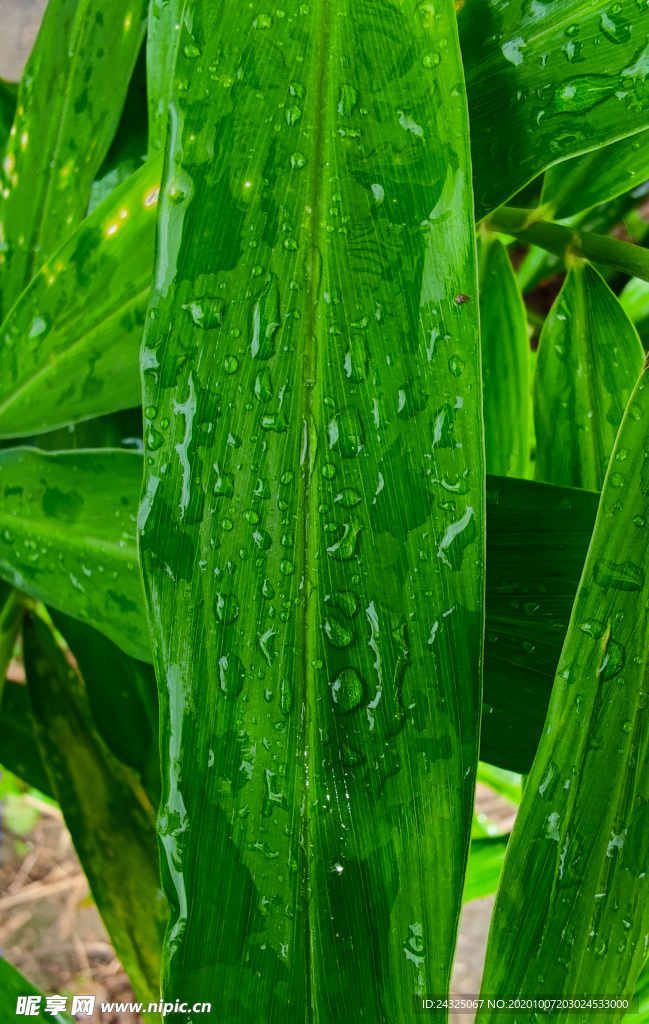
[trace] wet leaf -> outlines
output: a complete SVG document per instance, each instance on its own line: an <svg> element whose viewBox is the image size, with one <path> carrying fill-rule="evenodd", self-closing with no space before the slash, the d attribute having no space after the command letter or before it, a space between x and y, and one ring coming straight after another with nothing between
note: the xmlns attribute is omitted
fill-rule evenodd
<svg viewBox="0 0 649 1024"><path fill-rule="evenodd" d="M576 263L570 270L562 289L546 321L541 335L534 387L534 408L537 445L535 471L537 479L555 484L600 490L624 410L643 366L644 353L636 332L614 295L595 269L585 263ZM610 480L610 488L622 487L626 473L625 450L620 450Z"/></svg>
<svg viewBox="0 0 649 1024"><path fill-rule="evenodd" d="M46 1002L46 997L30 982L3 956L0 960L0 1012L5 1020L12 1020L16 1015L18 997L30 996L41 997L41 1010L30 1016L30 1020L46 1024L72 1024L72 1018L66 1013L57 1013L45 1012Z"/></svg>
<svg viewBox="0 0 649 1024"><path fill-rule="evenodd" d="M26 618L23 633L25 669L36 738L54 795L60 807L100 913L116 951L140 999L146 1001L159 999L160 946L165 922L165 906L159 890L158 860L154 832L154 811L136 775L113 757L95 728L82 679L72 666L45 620L34 612Z"/></svg>
<svg viewBox="0 0 649 1024"><path fill-rule="evenodd" d="M542 204L546 216L552 219L561 219L616 198L624 193L641 185L649 176L649 131L642 131L632 136L554 166L546 172L542 196Z"/></svg>
<svg viewBox="0 0 649 1024"><path fill-rule="evenodd" d="M135 523L142 468L142 456L129 452L112 452L108 464L103 452L89 452L80 460L75 452L52 454L30 449L13 449L0 452L0 574L17 588L60 609L71 612L108 635L134 657L147 658L149 650L148 638L142 624L142 592L135 539Z"/></svg>
<svg viewBox="0 0 649 1024"><path fill-rule="evenodd" d="M180 30L180 21L185 0L150 0L147 36L147 82L149 131L148 144L150 154L154 154L163 148L167 135L169 112L169 100Z"/></svg>
<svg viewBox="0 0 649 1024"><path fill-rule="evenodd" d="M164 792L158 832L165 853L164 882L173 910L167 948L166 991L223 992L222 1014L231 1021L303 1019L312 1000L323 1020L405 1021L415 992L447 987L468 847L477 745L483 544L483 483L476 285L465 107L453 6L448 0L415 14L393 3L356 11L293 3L284 13L254 9L227 23L201 0L181 30L171 110L172 129L160 211L156 279L144 349L147 473L141 512L141 550L160 687Z"/></svg>
<svg viewBox="0 0 649 1024"><path fill-rule="evenodd" d="M0 202L3 259L1 276L2 308L4 316L39 266L57 250L85 215L91 185L115 133L130 78L144 34L147 0L106 0L99 11L94 0L54 0L47 7L36 43L27 64L18 93L16 115L2 166L2 195Z"/></svg>
<svg viewBox="0 0 649 1024"><path fill-rule="evenodd" d="M467 0L458 17L467 80L477 212L479 218L502 204L541 172L561 160L583 153L646 129L646 107L649 96L648 65L649 8L632 2L606 7L591 0L555 0L530 4L494 3L490 0Z"/></svg>
<svg viewBox="0 0 649 1024"><path fill-rule="evenodd" d="M484 400L484 420L486 465L488 473L524 477L528 465L530 397L529 366L529 344L526 313L518 284L505 247L497 237L484 233L479 249L480 306Z"/></svg>
<svg viewBox="0 0 649 1024"><path fill-rule="evenodd" d="M140 404L141 398L137 367L152 273L154 228L162 160L150 161L111 193L35 276L0 328L4 372L0 377L0 437L24 436Z"/></svg>
<svg viewBox="0 0 649 1024"><path fill-rule="evenodd" d="M648 616L646 577L649 566L649 534L644 524L647 511L645 420L649 413L649 390L646 371L634 392L620 430L602 494L594 533L562 652L543 736L530 774L513 834L494 915L485 970L484 991L515 995L630 994L644 961L649 923L649 903L644 899L649 853L649 779L646 752L648 742L646 676ZM628 450L624 487L613 485L617 454ZM602 566L608 581L614 566L618 582L602 584ZM480 1022L498 1020L496 1014L480 1013ZM607 1014L611 1022L621 1021L623 1012Z"/></svg>

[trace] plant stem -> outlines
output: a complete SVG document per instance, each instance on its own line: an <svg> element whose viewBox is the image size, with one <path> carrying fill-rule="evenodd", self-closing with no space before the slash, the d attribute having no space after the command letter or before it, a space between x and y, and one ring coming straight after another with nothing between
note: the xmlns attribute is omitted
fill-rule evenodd
<svg viewBox="0 0 649 1024"><path fill-rule="evenodd" d="M567 261L572 257L584 259L609 266L628 275L649 281L649 250L626 242L535 218L535 211L504 206L493 212L486 220L487 227L492 230L503 232L520 240L537 246Z"/></svg>

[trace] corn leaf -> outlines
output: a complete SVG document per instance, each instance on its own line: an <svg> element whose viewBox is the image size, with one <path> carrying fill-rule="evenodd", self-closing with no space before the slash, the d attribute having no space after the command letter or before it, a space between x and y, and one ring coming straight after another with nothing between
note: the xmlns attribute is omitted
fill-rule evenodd
<svg viewBox="0 0 649 1024"><path fill-rule="evenodd" d="M487 478L488 549L489 571L487 576L482 759L511 771L529 771L542 729L554 675L594 523L598 497L594 493L514 479L491 477ZM18 449L0 456L0 482L7 471L6 486L0 486L0 514L17 538L45 537L53 526L49 508L43 504L43 486L60 495L69 494L70 481L75 480L75 490L91 509L78 518L59 516L56 525L56 557L42 560L50 569L27 576L24 544L4 543L0 574L52 607L65 606L66 613L106 634L122 649L149 663L151 656L142 593L135 579L122 591L124 560L131 565L135 547L135 527L132 512L123 517L122 510L135 509L142 469L140 454L110 450L54 454ZM127 672L143 702L136 716L135 697L129 713L137 717L136 734L145 737L151 729L153 711L137 664ZM102 579L112 582L113 595L103 603L95 572L90 579L81 567L91 568L101 553ZM125 671L95 636L87 643L116 675ZM73 625L54 612L54 619L81 662L83 656L74 643ZM86 587L67 586L62 594L60 554L64 568ZM120 756L109 737L115 732L111 724L103 735L116 754ZM32 491L24 482L36 478L41 486ZM94 682L95 668L85 673Z"/></svg>
<svg viewBox="0 0 649 1024"><path fill-rule="evenodd" d="M19 89L16 114L2 169L3 192L0 201L3 265L0 279L3 314L7 312L36 270L61 245L85 215L91 185L113 138L145 30L146 0L106 0L99 11L94 0L54 0L48 6Z"/></svg>
<svg viewBox="0 0 649 1024"><path fill-rule="evenodd" d="M562 289L546 321L541 335L534 388L534 411L537 446L536 455L536 479L561 485L600 490L623 413L644 362L644 353L636 332L616 298L595 269L587 264L576 263L570 270ZM623 475L611 475L611 488ZM623 462L625 455L623 450L618 456Z"/></svg>
<svg viewBox="0 0 649 1024"><path fill-rule="evenodd" d="M137 773L154 807L158 806L160 798L160 783L157 692L154 672L151 666L129 656L99 632L86 624L60 612L51 611L52 620L67 644L78 666L85 683L89 706L98 732L114 756Z"/></svg>
<svg viewBox="0 0 649 1024"><path fill-rule="evenodd" d="M490 937L484 980L484 992L505 992L512 995L631 994L644 959L649 928L649 902L644 898L649 864L649 783L645 681L648 641L646 578L649 567L649 533L645 527L648 501L646 419L649 412L647 373L642 375L625 415L603 489L596 525L557 672L544 733L530 775L511 840ZM479 1021L496 1021L497 1014L479 1013ZM617 1022L624 1014L613 1012L606 1019ZM626 450L623 468L615 456ZM570 1019L568 1014L558 1012L556 1022ZM622 470L623 482L613 480Z"/></svg>
<svg viewBox="0 0 649 1024"><path fill-rule="evenodd" d="M146 164L117 189L85 221L35 277L0 327L4 372L0 380L0 437L24 436L140 404L140 389L136 371L153 263L153 234L161 166L159 159Z"/></svg>
<svg viewBox="0 0 649 1024"><path fill-rule="evenodd" d="M563 219L602 203L607 202L640 185L649 177L649 131L642 131L632 136L620 140L600 149L555 165L546 172L541 201L545 215L552 219Z"/></svg>
<svg viewBox="0 0 649 1024"><path fill-rule="evenodd" d="M53 799L53 790L37 744L28 691L26 685L7 680L4 686L0 708L0 761L3 766L30 786Z"/></svg>
<svg viewBox="0 0 649 1024"><path fill-rule="evenodd" d="M306 1019L383 1021L410 1019L412 993L448 985L468 847L478 742L483 546L483 480L475 264L465 102L453 4L446 0L420 15L392 2L355 9L291 3L279 14L241 10L231 19L206 0L196 0L181 29L171 110L172 131L160 208L157 273L144 350L147 466L140 545L160 688L164 794L159 826L172 919L167 941L166 991L222 992L223 1021Z"/></svg>
<svg viewBox="0 0 649 1024"><path fill-rule="evenodd" d="M112 756L95 728L82 679L68 659L45 620L34 612L26 618L23 633L25 669L37 742L49 776L52 791L62 811L96 903L117 952L139 997L144 1001L159 999L159 957L166 910L159 889L158 861L154 832L154 811L136 776Z"/></svg>
<svg viewBox="0 0 649 1024"><path fill-rule="evenodd" d="M485 445L487 473L524 477L528 465L530 388L529 381L529 344L526 313L519 287L505 247L496 236L483 233L479 248L479 270Z"/></svg>
<svg viewBox="0 0 649 1024"><path fill-rule="evenodd" d="M75 609L76 615L106 634L135 657L150 658L148 639L142 627L142 594L134 529L142 467L140 454L115 451L107 464L103 452L88 452L82 460L74 452L51 454L31 449L11 449L0 452L0 575L19 589L64 611Z"/></svg>
<svg viewBox="0 0 649 1024"><path fill-rule="evenodd" d="M55 1012L45 1012L46 1002L46 997L30 982L8 961L3 956L0 960L0 1014L5 1021L13 1020L16 1015L18 998L27 996L40 997L41 1001L40 1008L36 1014L31 1014L29 1019L44 1024L72 1024L72 1019L67 1013Z"/></svg>
<svg viewBox="0 0 649 1024"><path fill-rule="evenodd" d="M149 152L153 154L163 148L166 139L168 124L170 91L180 30L180 20L185 0L149 0L149 10L147 40L147 82L149 130L148 141Z"/></svg>
<svg viewBox="0 0 649 1024"><path fill-rule="evenodd" d="M464 902L494 894L498 886L505 858L509 836L505 835L476 839L472 840L463 895Z"/></svg>
<svg viewBox="0 0 649 1024"><path fill-rule="evenodd" d="M477 214L479 218L494 210L550 165L646 129L647 69L649 9L630 1L606 9L591 0L555 0L531 4L495 3L490 0L467 0L458 18L467 79Z"/></svg>
<svg viewBox="0 0 649 1024"><path fill-rule="evenodd" d="M483 711L481 745L481 760L522 774L529 772L541 735L557 664L592 533L597 505L596 493L504 478L490 478L487 492L488 558Z"/></svg>

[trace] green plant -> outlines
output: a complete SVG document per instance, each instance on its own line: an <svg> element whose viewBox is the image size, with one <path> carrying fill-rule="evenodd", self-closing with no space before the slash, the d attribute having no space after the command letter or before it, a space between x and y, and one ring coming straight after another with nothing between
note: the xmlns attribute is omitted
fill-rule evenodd
<svg viewBox="0 0 649 1024"><path fill-rule="evenodd" d="M218 1021L406 1021L417 997L447 993L462 900L495 890L507 848L487 954L484 993L509 996L631 995L646 955L649 776L644 680L647 643L647 403L643 345L648 314L649 250L639 209L649 171L649 7L637 0L602 6L589 0L331 5L324 0L236 9L213 0L84 0L52 0L20 88L0 93L5 142L1 221L0 574L5 581L0 629L5 666L21 632L27 687L6 683L0 713L1 763L60 803L101 913L140 1000L170 999L212 1003ZM529 775L511 842L476 822L472 808L480 755L488 784L517 798L505 770ZM159 805L157 832L166 907L159 897L153 809ZM541 332L532 399L530 337ZM501 1016L484 1004L481 1023Z"/></svg>

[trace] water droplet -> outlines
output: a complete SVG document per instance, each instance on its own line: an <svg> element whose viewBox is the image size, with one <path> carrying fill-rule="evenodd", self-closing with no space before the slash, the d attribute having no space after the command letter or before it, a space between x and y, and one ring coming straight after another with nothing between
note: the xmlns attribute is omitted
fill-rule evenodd
<svg viewBox="0 0 649 1024"><path fill-rule="evenodd" d="M626 480L624 475L621 473L613 473L609 478L609 483L611 487L618 488L622 488L625 484Z"/></svg>
<svg viewBox="0 0 649 1024"><path fill-rule="evenodd" d="M289 471L285 471L280 478L280 482L284 485L290 484L293 480L294 476L293 472Z"/></svg>
<svg viewBox="0 0 649 1024"><path fill-rule="evenodd" d="M624 591L638 591L644 586L645 580L644 569L629 560L621 563L616 563L601 557L595 565L594 570L594 578L596 583L605 590L612 589Z"/></svg>
<svg viewBox="0 0 649 1024"><path fill-rule="evenodd" d="M360 418L356 410L348 410L339 414L329 422L327 429L329 438L329 448L338 451L345 458L355 458L363 448L364 440L364 432Z"/></svg>
<svg viewBox="0 0 649 1024"><path fill-rule="evenodd" d="M154 406L149 406L145 408L144 413L146 419L151 420L155 418L157 414L157 408Z"/></svg>
<svg viewBox="0 0 649 1024"><path fill-rule="evenodd" d="M238 367L238 360L233 356L227 356L224 362L224 367L225 371L228 375L232 375L237 371Z"/></svg>
<svg viewBox="0 0 649 1024"><path fill-rule="evenodd" d="M271 15L264 13L259 13L253 21L253 28L258 29L269 29L272 25L272 19Z"/></svg>
<svg viewBox="0 0 649 1024"><path fill-rule="evenodd" d="M182 307L189 315L196 326L205 330L212 330L222 326L225 304L223 300L218 298L204 297L185 304Z"/></svg>
<svg viewBox="0 0 649 1024"><path fill-rule="evenodd" d="M361 704L364 694L363 682L357 672L352 668L347 668L342 670L338 676L330 685L331 695L335 713L343 714L354 710Z"/></svg>
<svg viewBox="0 0 649 1024"><path fill-rule="evenodd" d="M334 464L330 463L325 463L321 469L322 475L325 479L330 480L336 475L336 468Z"/></svg>
<svg viewBox="0 0 649 1024"><path fill-rule="evenodd" d="M232 496L234 492L234 477L230 474L221 474L218 464L214 464L217 478L214 487L213 493L218 496Z"/></svg>
<svg viewBox="0 0 649 1024"><path fill-rule="evenodd" d="M164 439L162 434L152 428L147 435L147 448L151 451L155 451L159 449L163 443Z"/></svg>
<svg viewBox="0 0 649 1024"><path fill-rule="evenodd" d="M292 687L290 681L284 678L280 684L280 710L284 715L288 715L290 712L292 707L293 697Z"/></svg>
<svg viewBox="0 0 649 1024"><path fill-rule="evenodd" d="M290 106L286 111L285 115L286 123L290 126L294 125L302 116L302 110L297 106Z"/></svg>
<svg viewBox="0 0 649 1024"><path fill-rule="evenodd" d="M362 496L357 491L352 488L346 488L335 497L334 501L340 504L344 508L348 509L357 506L362 500Z"/></svg>
<svg viewBox="0 0 649 1024"><path fill-rule="evenodd" d="M280 413L277 414L269 415L262 417L261 424L262 429L279 433L283 432L287 430L287 423L285 417Z"/></svg>
<svg viewBox="0 0 649 1024"><path fill-rule="evenodd" d="M189 58L196 58L201 56L201 51L197 45L191 43L184 46L184 54Z"/></svg>
<svg viewBox="0 0 649 1024"><path fill-rule="evenodd" d="M340 95L338 107L338 112L344 116L350 116L357 102L358 97L356 89L350 85L342 84L340 88Z"/></svg>
<svg viewBox="0 0 649 1024"><path fill-rule="evenodd" d="M253 358L267 359L275 355L275 335L281 324L279 283L276 275L271 274L262 293L253 307L252 320L251 354Z"/></svg>
<svg viewBox="0 0 649 1024"><path fill-rule="evenodd" d="M290 560L286 559L282 559L279 566L281 574L288 576L293 574L294 570L294 564Z"/></svg>
<svg viewBox="0 0 649 1024"><path fill-rule="evenodd" d="M610 633L604 649L603 655L597 670L603 680L608 680L613 678L620 672L624 665L625 661L625 654L624 647L619 643L613 639Z"/></svg>
<svg viewBox="0 0 649 1024"><path fill-rule="evenodd" d="M369 361L368 351L364 338L356 334L352 334L349 339L348 346L344 360L344 370L347 377L352 383L361 383L366 380Z"/></svg>
<svg viewBox="0 0 649 1024"><path fill-rule="evenodd" d="M353 639L353 631L350 627L346 626L334 617L329 617L324 621L323 628L326 636L328 640L333 647L341 649L350 645Z"/></svg>
<svg viewBox="0 0 649 1024"><path fill-rule="evenodd" d="M333 545L327 548L327 552L338 560L345 561L352 559L355 555L357 543L363 528L361 520L355 517L351 517L349 521L344 524L344 532L342 538Z"/></svg>
<svg viewBox="0 0 649 1024"><path fill-rule="evenodd" d="M296 240L292 238L287 238L283 240L283 245L286 250L293 251L298 251L298 244Z"/></svg>
<svg viewBox="0 0 649 1024"><path fill-rule="evenodd" d="M424 67L429 69L436 68L440 63L440 55L437 53L427 53L422 59L422 63Z"/></svg>
<svg viewBox="0 0 649 1024"><path fill-rule="evenodd" d="M244 517L246 521L252 525L257 525L260 520L259 514L253 509L249 509L244 512Z"/></svg>
<svg viewBox="0 0 649 1024"><path fill-rule="evenodd" d="M259 550L268 550L272 544L272 539L268 531L254 531L252 535L253 541Z"/></svg>
<svg viewBox="0 0 649 1024"><path fill-rule="evenodd" d="M461 359L457 353L450 357L448 364L450 372L457 377L461 375L466 365L465 361Z"/></svg>
<svg viewBox="0 0 649 1024"><path fill-rule="evenodd" d="M227 532L231 531L233 528L233 521L227 518L224 518L221 523L222 529Z"/></svg>
<svg viewBox="0 0 649 1024"><path fill-rule="evenodd" d="M264 598L268 600L272 600L275 595L275 591L272 585L268 579L264 579L262 583L261 589L261 593Z"/></svg>
<svg viewBox="0 0 649 1024"><path fill-rule="evenodd" d="M332 602L346 617L350 619L354 617L358 610L358 602L355 595L350 591L340 591L333 593Z"/></svg>
<svg viewBox="0 0 649 1024"><path fill-rule="evenodd" d="M291 167L294 169L300 169L304 167L306 161L304 155L298 152L296 152L291 155L290 160Z"/></svg>
<svg viewBox="0 0 649 1024"><path fill-rule="evenodd" d="M217 592L215 606L217 617L220 623L224 625L229 625L235 622L239 614L239 605L236 597L230 594Z"/></svg>
<svg viewBox="0 0 649 1024"><path fill-rule="evenodd" d="M631 32L631 25L621 17L621 7L616 3L606 12L601 15L600 22L600 27L602 32L606 37L610 41L616 44L621 44L625 43L629 40Z"/></svg>
<svg viewBox="0 0 649 1024"><path fill-rule="evenodd" d="M239 658L235 655L222 656L219 660L219 671L220 687L227 701L233 701L242 692L245 676L245 671Z"/></svg>
<svg viewBox="0 0 649 1024"><path fill-rule="evenodd" d="M625 733L630 734L632 730L633 726L632 722L628 720L623 723L622 728Z"/></svg>
<svg viewBox="0 0 649 1024"><path fill-rule="evenodd" d="M590 620L579 624L580 630L589 635L595 639L599 639L604 634L605 628L601 622L597 620Z"/></svg>

